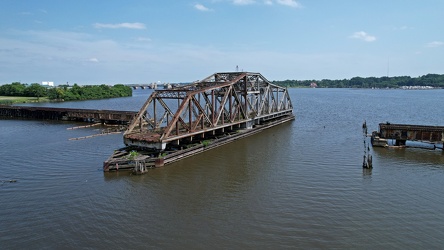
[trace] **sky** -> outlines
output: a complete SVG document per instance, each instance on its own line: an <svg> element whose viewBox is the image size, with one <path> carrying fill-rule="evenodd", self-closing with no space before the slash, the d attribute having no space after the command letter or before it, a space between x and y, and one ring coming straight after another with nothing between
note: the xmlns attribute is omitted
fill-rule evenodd
<svg viewBox="0 0 444 250"><path fill-rule="evenodd" d="M260 73L269 80L302 80L347 79L354 77L408 76L416 77L428 74L444 74L444 0L371 0L209 0L55 0L0 0L0 85L14 82L31 83L50 81L56 84L133 84L159 82L182 83L203 79L217 72L247 71Z"/></svg>

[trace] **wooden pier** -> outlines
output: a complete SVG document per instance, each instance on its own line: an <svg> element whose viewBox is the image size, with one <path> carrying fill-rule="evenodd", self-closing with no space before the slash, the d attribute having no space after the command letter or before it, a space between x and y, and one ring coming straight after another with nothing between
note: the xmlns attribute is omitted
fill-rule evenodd
<svg viewBox="0 0 444 250"><path fill-rule="evenodd" d="M379 126L379 131L374 131L372 134L371 141L373 146L388 147L388 140L395 140L395 146L404 147L406 146L406 141L415 141L428 143L433 144L444 144L444 126L430 126L418 125L402 124L380 123Z"/></svg>
<svg viewBox="0 0 444 250"><path fill-rule="evenodd" d="M131 111L102 110L84 109L59 108L47 107L14 106L6 105L0 105L0 118L7 119L12 118L27 119L50 120L57 120L72 121L108 124L122 124L124 125L130 123L132 119L136 116L137 112Z"/></svg>

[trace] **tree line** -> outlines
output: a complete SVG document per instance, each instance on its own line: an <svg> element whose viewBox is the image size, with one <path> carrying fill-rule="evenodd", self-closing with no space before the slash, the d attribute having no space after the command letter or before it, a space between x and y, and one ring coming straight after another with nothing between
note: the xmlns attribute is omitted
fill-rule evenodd
<svg viewBox="0 0 444 250"><path fill-rule="evenodd" d="M51 100L67 101L97 99L133 96L131 87L126 86L122 84L118 84L113 86L109 86L104 84L100 85L90 85L80 86L76 84L72 86L66 85L62 85L55 87L49 87L43 86L37 83L30 84L30 85L16 82L9 84L0 85L0 96L14 96L37 97L37 98L46 97Z"/></svg>
<svg viewBox="0 0 444 250"><path fill-rule="evenodd" d="M322 79L324 80L295 80L273 81L272 83L280 86L287 87L309 87L314 85L312 84L316 84L318 88L399 88L403 86L430 86L436 88L444 88L444 75L436 74L428 74L418 77L403 76L389 77L354 77L350 79L336 80Z"/></svg>

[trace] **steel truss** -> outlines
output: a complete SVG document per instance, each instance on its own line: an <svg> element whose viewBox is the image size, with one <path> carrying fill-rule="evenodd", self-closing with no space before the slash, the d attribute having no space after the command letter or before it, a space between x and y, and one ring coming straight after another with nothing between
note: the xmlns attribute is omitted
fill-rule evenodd
<svg viewBox="0 0 444 250"><path fill-rule="evenodd" d="M198 82L188 85L166 90L156 90L151 94L129 126L124 135L124 141L126 145L130 145L163 149L167 143L175 141L176 143L185 138L190 139L196 137L204 138L205 134L235 127L240 128L251 128L255 125L259 125L269 120L278 119L283 116L293 116L293 107L286 88L281 87L272 84L259 73L241 72L229 72L225 73L216 73Z"/></svg>

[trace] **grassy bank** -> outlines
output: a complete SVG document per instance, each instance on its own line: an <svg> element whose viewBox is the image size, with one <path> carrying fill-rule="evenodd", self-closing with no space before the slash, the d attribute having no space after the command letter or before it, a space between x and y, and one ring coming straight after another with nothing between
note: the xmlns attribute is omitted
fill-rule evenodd
<svg viewBox="0 0 444 250"><path fill-rule="evenodd" d="M0 105L9 105L19 103L24 103L43 102L47 102L50 100L46 97L39 97L41 98L33 97L29 97L11 96L0 96Z"/></svg>

